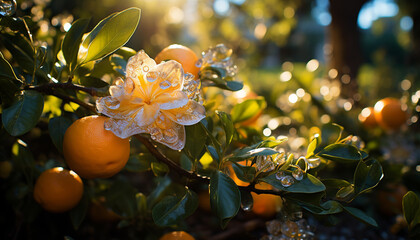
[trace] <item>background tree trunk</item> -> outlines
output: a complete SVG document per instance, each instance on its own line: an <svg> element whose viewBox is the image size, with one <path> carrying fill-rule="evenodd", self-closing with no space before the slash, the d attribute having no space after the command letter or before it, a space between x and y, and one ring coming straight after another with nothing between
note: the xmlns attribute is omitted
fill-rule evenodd
<svg viewBox="0 0 420 240"><path fill-rule="evenodd" d="M329 0L330 4L330 12L332 19L329 29L329 39L332 49L331 55L329 59L329 65L338 71L338 78L342 80L342 88L341 93L342 97L354 99L356 94L358 93L357 74L362 61L362 57L360 41L360 32L357 23L358 16L361 8L367 0L353 0L349 1L337 0ZM348 75L343 77L343 75Z"/></svg>

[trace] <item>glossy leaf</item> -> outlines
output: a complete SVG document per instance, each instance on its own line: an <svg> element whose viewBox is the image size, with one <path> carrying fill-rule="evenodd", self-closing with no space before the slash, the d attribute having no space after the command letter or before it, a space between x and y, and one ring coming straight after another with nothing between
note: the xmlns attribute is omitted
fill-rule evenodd
<svg viewBox="0 0 420 240"><path fill-rule="evenodd" d="M51 118L49 121L48 128L50 135L51 138L53 143L59 152L63 152L63 143L64 135L67 129L72 123L72 121L65 117L61 116L59 117Z"/></svg>
<svg viewBox="0 0 420 240"><path fill-rule="evenodd" d="M8 133L14 136L19 136L27 132L33 128L37 123L42 113L44 102L43 97L40 93L33 91L28 90L23 92L23 94L19 96L17 101L15 102L9 107L3 110L2 117L2 121L4 126Z"/></svg>
<svg viewBox="0 0 420 240"><path fill-rule="evenodd" d="M136 29L139 22L141 13L140 9L136 8L130 8L115 14L111 18L107 18L107 20L97 25L99 31L93 31L88 35L92 34L92 37L87 38L83 41L82 46L87 49L82 50L82 54L86 50L86 56L82 56L83 61L82 59L81 63L84 63L100 59L113 52L124 45L131 37Z"/></svg>
<svg viewBox="0 0 420 240"><path fill-rule="evenodd" d="M239 179L245 182L252 182L256 173L256 168L252 166L239 166L239 164L237 164L233 163L232 166L236 175L238 178Z"/></svg>
<svg viewBox="0 0 420 240"><path fill-rule="evenodd" d="M314 138L310 143L308 146L307 151L306 158L308 158L312 156L313 155L318 143L318 139L316 138Z"/></svg>
<svg viewBox="0 0 420 240"><path fill-rule="evenodd" d="M0 96L3 102L3 103L7 103L8 106L13 100L14 95L18 91L21 84L21 82L16 76L11 65L10 64L4 57L2 53L0 51Z"/></svg>
<svg viewBox="0 0 420 240"><path fill-rule="evenodd" d="M62 49L63 55L71 72L75 69L77 62L77 56L79 51L79 47L81 43L82 38L87 28L90 21L90 19L85 19L81 18L74 22L69 30L66 34L62 43Z"/></svg>
<svg viewBox="0 0 420 240"><path fill-rule="evenodd" d="M414 191L409 191L403 198L403 210L404 216L408 224L411 228L418 224L420 224L420 200L416 193L412 192Z"/></svg>
<svg viewBox="0 0 420 240"><path fill-rule="evenodd" d="M33 155L28 147L26 143L19 139L13 146L12 150L13 154L14 152L16 164L19 171L22 172L25 177L27 183L31 188L33 185L33 183L35 175L35 161Z"/></svg>
<svg viewBox="0 0 420 240"><path fill-rule="evenodd" d="M284 187L281 183L276 177L276 173L274 173L260 179L262 181L267 183L280 190L288 192L299 193L315 193L325 191L325 185L318 179L317 178L310 174L306 174L306 176L300 181L295 181L292 185L288 187Z"/></svg>
<svg viewBox="0 0 420 240"><path fill-rule="evenodd" d="M152 207L164 197L166 193L168 193L171 189L172 182L170 178L166 176L166 177L156 179L158 180L158 181L157 185L149 195L148 194L147 201L147 205L150 207Z"/></svg>
<svg viewBox="0 0 420 240"><path fill-rule="evenodd" d="M132 172L143 172L147 171L151 169L151 162L154 161L155 161L155 157L151 154L149 153L142 153L135 155L131 155L127 163L124 168L126 170Z"/></svg>
<svg viewBox="0 0 420 240"><path fill-rule="evenodd" d="M276 154L279 152L275 150L270 148L259 148L253 149L250 147L246 147L234 153L229 159L231 161L239 161L251 158L257 156L266 156Z"/></svg>
<svg viewBox="0 0 420 240"><path fill-rule="evenodd" d="M30 74L32 74L34 70L34 57L35 53L30 41L22 36L17 34L16 35L10 34L2 34L4 40L3 42L8 51L12 54L14 60L18 63L21 68Z"/></svg>
<svg viewBox="0 0 420 240"><path fill-rule="evenodd" d="M109 94L108 91L109 84L101 79L91 76L82 76L80 79L80 84L86 87L102 88L104 88L100 90L104 90L101 92L107 92L107 94Z"/></svg>
<svg viewBox="0 0 420 240"><path fill-rule="evenodd" d="M122 76L125 76L126 74L126 69L127 61L121 56L117 54L113 54L112 56L111 54L109 61L115 71Z"/></svg>
<svg viewBox="0 0 420 240"><path fill-rule="evenodd" d="M223 173L219 171L215 171L211 176L210 183L210 199L211 207L221 221L222 228L226 227L226 226L230 219L236 215L239 210L241 201L240 192L237 186L233 180L229 177Z"/></svg>
<svg viewBox="0 0 420 240"><path fill-rule="evenodd" d="M187 189L185 193L181 198L174 196L167 196L160 201L160 202L156 204L152 210L152 216L155 223L160 226L168 226L176 224L180 221L184 219L194 213L198 206L198 199L197 194Z"/></svg>
<svg viewBox="0 0 420 240"><path fill-rule="evenodd" d="M124 217L134 217L137 212L137 201L136 196L137 192L135 188L131 186L127 180L122 179L118 179L113 181L109 189L106 191L105 195L107 202L107 206L111 207L116 213Z"/></svg>
<svg viewBox="0 0 420 240"><path fill-rule="evenodd" d="M377 223L373 218L369 216L365 213L359 209L351 207L343 207L346 212L347 212L359 220L369 225L376 227L378 227Z"/></svg>
<svg viewBox="0 0 420 240"><path fill-rule="evenodd" d="M89 202L90 198L87 193L87 191L85 191L82 197L82 198L76 207L73 208L69 213L72 224L75 230L76 229L77 230L80 226L83 221L84 220L89 208Z"/></svg>
<svg viewBox="0 0 420 240"><path fill-rule="evenodd" d="M169 172L169 167L164 163L156 161L153 161L151 164L151 168L155 176L162 176Z"/></svg>
<svg viewBox="0 0 420 240"><path fill-rule="evenodd" d="M218 116L224 129L225 133L226 142L225 145L226 145L225 148L230 145L231 142L233 138L234 132L234 126L230 115L224 112L219 111L215 111Z"/></svg>
<svg viewBox="0 0 420 240"><path fill-rule="evenodd" d="M256 115L266 107L266 102L263 97L260 97L256 99L251 99L245 100L245 101L234 106L231 112L232 120L235 123L245 121L255 116Z"/></svg>
<svg viewBox="0 0 420 240"><path fill-rule="evenodd" d="M368 160L360 161L355 171L354 176L354 186L356 194L359 194L375 187L383 177L383 172L382 167L378 161L374 159L370 159Z"/></svg>
<svg viewBox="0 0 420 240"><path fill-rule="evenodd" d="M22 17L14 18L16 17L2 16L0 19L0 25L6 27L10 28L13 32L14 31L18 32L22 34L29 40L31 39L31 34L27 26L25 17L21 18Z"/></svg>
<svg viewBox="0 0 420 240"><path fill-rule="evenodd" d="M202 126L201 127L200 123L189 126L185 126L186 134L186 141L185 146L183 150L189 158L190 158L194 161L199 159L204 151L205 145L207 139L207 135L205 131Z"/></svg>
<svg viewBox="0 0 420 240"><path fill-rule="evenodd" d="M316 155L326 159L339 162L348 163L360 161L363 157L359 150L354 146L346 144L339 143L328 145Z"/></svg>

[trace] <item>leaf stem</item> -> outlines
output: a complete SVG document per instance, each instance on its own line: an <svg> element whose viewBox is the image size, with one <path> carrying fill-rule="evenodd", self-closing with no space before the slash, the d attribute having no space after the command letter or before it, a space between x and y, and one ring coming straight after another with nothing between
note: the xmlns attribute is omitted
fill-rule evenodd
<svg viewBox="0 0 420 240"><path fill-rule="evenodd" d="M209 184L210 182L210 178L205 176L199 175L193 172L188 171L184 169L161 153L156 146L152 143L147 138L140 135L134 135L149 151L156 159L166 164L179 175L187 178L193 180L198 181L202 183ZM239 190L244 191L253 192L257 194L269 194L281 196L283 195L283 191L273 190L266 190L256 189L254 184L247 186L238 186Z"/></svg>

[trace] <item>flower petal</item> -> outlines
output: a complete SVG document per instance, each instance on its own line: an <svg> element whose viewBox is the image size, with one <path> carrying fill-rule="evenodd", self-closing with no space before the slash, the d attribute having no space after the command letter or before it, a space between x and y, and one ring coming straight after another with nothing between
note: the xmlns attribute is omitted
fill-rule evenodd
<svg viewBox="0 0 420 240"><path fill-rule="evenodd" d="M147 126L153 123L156 119L159 113L159 104L157 103L152 103L150 104L144 104L138 111L135 117L135 121L138 126L141 127Z"/></svg>
<svg viewBox="0 0 420 240"><path fill-rule="evenodd" d="M151 96L157 96L161 94L166 92L170 92L182 89L184 80L183 78L184 76L183 70L181 64L173 60L163 62L158 65L152 70L159 73L157 80L151 83Z"/></svg>
<svg viewBox="0 0 420 240"><path fill-rule="evenodd" d="M183 125L178 124L174 122L169 119L165 119L166 124L164 128L159 127L157 123L155 123L150 127L149 127L147 132L151 135L151 137L153 140L165 145L172 149L176 150L180 150L184 148L186 136L185 135L185 129Z"/></svg>
<svg viewBox="0 0 420 240"><path fill-rule="evenodd" d="M155 102L159 104L160 105L160 109L166 110L170 109L179 108L187 104L189 100L187 94L181 91L172 91L174 92L169 92L161 94L154 99L153 102Z"/></svg>
<svg viewBox="0 0 420 240"><path fill-rule="evenodd" d="M139 127L136 123L135 125L133 118L132 121L123 120L119 119L109 118L105 123L105 129L108 130L112 131L115 135L121 138L126 138L136 134L142 133L146 133L146 128Z"/></svg>
<svg viewBox="0 0 420 240"><path fill-rule="evenodd" d="M145 53L143 49L135 55L131 57L130 58L127 63L126 70L126 77L128 78L132 78L136 85L137 85L142 89L146 89L148 84L148 83L143 76L145 72L147 72L152 69L156 67L156 62Z"/></svg>
<svg viewBox="0 0 420 240"><path fill-rule="evenodd" d="M173 121L179 124L184 125L192 125L197 123L202 120L205 116L205 108L200 104L192 100L189 100L188 104L180 108L173 109L167 110L162 110L161 112Z"/></svg>

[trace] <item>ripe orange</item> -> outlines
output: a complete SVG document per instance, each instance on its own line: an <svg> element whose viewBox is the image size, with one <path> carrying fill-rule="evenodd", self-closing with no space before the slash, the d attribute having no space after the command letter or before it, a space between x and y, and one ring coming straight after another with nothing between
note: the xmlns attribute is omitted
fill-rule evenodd
<svg viewBox="0 0 420 240"><path fill-rule="evenodd" d="M258 194L251 192L254 201L252 211L253 212L258 215L264 217L269 218L274 216L282 206L282 201L280 196L278 196L270 194ZM272 186L267 183L261 182L262 183L258 183L255 187L258 189L265 190L271 190Z"/></svg>
<svg viewBox="0 0 420 240"><path fill-rule="evenodd" d="M374 112L374 108L372 107L365 107L361 112L358 117L359 120L363 125L364 126L368 128L377 126L377 123Z"/></svg>
<svg viewBox="0 0 420 240"><path fill-rule="evenodd" d="M402 108L401 104L399 100L395 98L384 98L376 103L374 107L374 115L376 120L381 127L385 129L391 130L395 130L401 127L406 121L408 117L406 112Z"/></svg>
<svg viewBox="0 0 420 240"><path fill-rule="evenodd" d="M159 240L195 240L195 238L186 232L182 231L172 231L174 232L170 232L163 235Z"/></svg>
<svg viewBox="0 0 420 240"><path fill-rule="evenodd" d="M71 209L77 205L81 199L83 194L83 184L81 179L75 172L64 169L60 167L56 167L45 171L40 175L36 182L34 189L34 198L45 210L58 213L67 211Z"/></svg>
<svg viewBox="0 0 420 240"><path fill-rule="evenodd" d="M170 60L174 60L180 63L184 69L184 73L189 73L193 74L196 78L198 77L199 67L196 66L196 62L197 62L199 58L197 56L190 48L177 44L173 44L165 48L159 53L157 55L155 58L156 63L161 63L159 62Z"/></svg>
<svg viewBox="0 0 420 240"><path fill-rule="evenodd" d="M82 118L74 122L66 131L63 142L63 153L66 161L69 167L82 177L87 179L96 178L107 178L112 176L119 172L124 167L128 160L130 152L130 146L129 139L122 139L116 136L110 131L104 129L104 124L108 117L98 116L95 115Z"/></svg>

